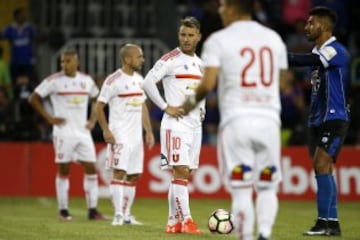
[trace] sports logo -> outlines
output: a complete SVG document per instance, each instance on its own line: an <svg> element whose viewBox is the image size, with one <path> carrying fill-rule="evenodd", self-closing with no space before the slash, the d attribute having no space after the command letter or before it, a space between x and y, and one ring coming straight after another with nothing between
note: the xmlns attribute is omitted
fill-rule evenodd
<svg viewBox="0 0 360 240"><path fill-rule="evenodd" d="M231 179L234 180L250 180L252 176L251 170L252 171L251 167L243 164L242 165L236 166L233 170L231 174Z"/></svg>
<svg viewBox="0 0 360 240"><path fill-rule="evenodd" d="M277 175L277 170L275 166L271 166L267 167L263 170L260 173L260 180L263 181L274 181L272 180L276 179Z"/></svg>

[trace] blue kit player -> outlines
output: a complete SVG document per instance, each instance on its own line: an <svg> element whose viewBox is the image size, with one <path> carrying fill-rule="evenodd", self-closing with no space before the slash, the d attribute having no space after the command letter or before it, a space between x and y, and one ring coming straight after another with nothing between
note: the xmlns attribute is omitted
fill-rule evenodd
<svg viewBox="0 0 360 240"><path fill-rule="evenodd" d="M318 215L315 225L309 230L304 233L304 235L313 236L341 236L341 231L338 218L337 203L337 189L333 174L333 168L347 133L350 119L350 111L347 98L350 88L349 68L350 62L350 55L343 45L333 36L333 31L337 18L336 14L331 10L325 7L314 7L310 12L305 29L305 33L308 39L314 42L315 46L310 54L298 54L288 53L288 59L291 66L311 66L311 80L312 88L311 101L308 120L309 134L309 150L313 163L313 167L315 172L317 187L317 207Z"/></svg>

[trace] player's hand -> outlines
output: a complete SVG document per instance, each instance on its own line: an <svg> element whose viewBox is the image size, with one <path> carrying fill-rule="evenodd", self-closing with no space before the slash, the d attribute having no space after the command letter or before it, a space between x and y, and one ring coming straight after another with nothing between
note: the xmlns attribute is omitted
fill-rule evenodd
<svg viewBox="0 0 360 240"><path fill-rule="evenodd" d="M110 130L107 130L103 131L103 134L104 140L106 143L115 144L116 142L115 143L115 138Z"/></svg>
<svg viewBox="0 0 360 240"><path fill-rule="evenodd" d="M145 137L145 142L149 149L150 149L154 146L155 142L155 140L154 136L152 132L146 132Z"/></svg>
<svg viewBox="0 0 360 240"><path fill-rule="evenodd" d="M165 110L166 113L171 116L177 119L182 117L184 114L184 109L181 107L177 107L167 106Z"/></svg>
<svg viewBox="0 0 360 240"><path fill-rule="evenodd" d="M85 124L86 129L87 129L91 131L95 126L95 122L93 121L87 121L86 126Z"/></svg>
<svg viewBox="0 0 360 240"><path fill-rule="evenodd" d="M47 119L48 123L52 125L56 125L59 126L65 124L66 120L64 118L54 117L49 117L51 118Z"/></svg>

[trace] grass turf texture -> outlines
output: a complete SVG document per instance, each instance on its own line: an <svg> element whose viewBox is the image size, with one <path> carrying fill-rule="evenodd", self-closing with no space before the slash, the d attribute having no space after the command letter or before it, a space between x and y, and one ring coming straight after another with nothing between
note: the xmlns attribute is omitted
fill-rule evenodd
<svg viewBox="0 0 360 240"><path fill-rule="evenodd" d="M133 208L133 213L139 221L144 222L145 226L121 226L115 227L111 226L111 221L88 221L84 198L70 198L70 211L74 220L70 222L62 222L58 220L56 200L52 198L7 198L0 198L0 240L45 240L49 239L56 240L70 239L79 240L117 240L121 239L132 240L158 240L195 239L199 240L206 239L235 239L234 235L215 235L210 233L207 228L207 220L212 211L218 208L229 209L230 203L226 200L191 200L191 208L193 217L205 234L201 235L187 235L181 234L167 235L164 231L167 215L167 199L136 199ZM329 239L325 237L310 237L302 236L302 232L306 230L313 225L315 218L315 212L316 206L314 202L296 202L281 201L277 221L274 227L272 239L278 240L308 239L312 240ZM360 203L342 202L339 207L343 236L334 239L360 240L360 223L359 219ZM109 199L99 199L99 210L105 215L112 219L112 207Z"/></svg>

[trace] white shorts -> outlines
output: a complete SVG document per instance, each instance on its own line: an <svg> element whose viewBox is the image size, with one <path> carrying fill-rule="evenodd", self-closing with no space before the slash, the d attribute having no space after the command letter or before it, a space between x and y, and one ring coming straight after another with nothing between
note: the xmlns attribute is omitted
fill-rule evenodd
<svg viewBox="0 0 360 240"><path fill-rule="evenodd" d="M199 161L201 146L202 132L200 131L192 133L185 132L175 131L168 129L161 129L160 135L161 149L161 169L171 169L172 166L186 165L191 169L197 169L199 165Z"/></svg>
<svg viewBox="0 0 360 240"><path fill-rule="evenodd" d="M253 117L248 116L235 119L230 122L219 130L218 141L218 156L220 169L224 177L225 186L237 187L250 186L254 184L257 188L268 187L276 187L282 179L280 161L281 150L280 139L280 125L273 120L265 118Z"/></svg>
<svg viewBox="0 0 360 240"><path fill-rule="evenodd" d="M128 175L135 174L140 174L143 172L144 158L143 142L139 140L139 142L130 144L126 142L122 143L111 144L107 144L107 148L106 167L109 168L125 171Z"/></svg>
<svg viewBox="0 0 360 240"><path fill-rule="evenodd" d="M54 148L55 154L55 163L68 163L72 161L92 162L96 162L96 155L94 143L92 138L90 134L88 136L80 137L58 136L54 136L53 141Z"/></svg>

